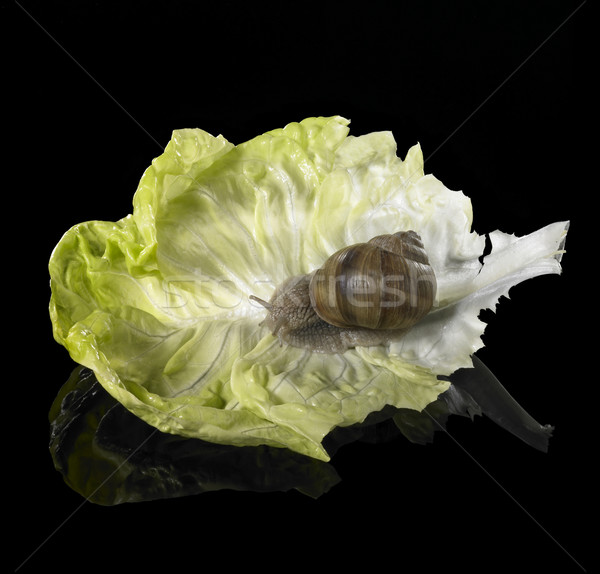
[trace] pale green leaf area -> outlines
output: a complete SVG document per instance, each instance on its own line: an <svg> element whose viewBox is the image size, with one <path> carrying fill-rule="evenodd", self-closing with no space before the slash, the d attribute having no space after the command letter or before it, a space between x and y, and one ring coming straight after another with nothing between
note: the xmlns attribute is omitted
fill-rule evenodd
<svg viewBox="0 0 600 574"><path fill-rule="evenodd" d="M281 446L323 460L330 459L321 442L333 427L351 425L387 405L421 410L449 387L437 377L471 365L471 356L480 346L485 324L477 317L482 309L492 309L514 284L542 274L558 273L568 222L553 223L522 238L491 232L493 250L481 263L486 238L472 231L471 201L461 192L447 189L434 175L424 174L421 148L415 144L401 160L390 131L349 136L349 121L337 116L309 118L263 134L239 146L195 128L175 131L163 154L156 158L143 175L133 199L133 213L116 222L90 221L70 228L53 251L49 266L52 290L50 312L54 335L75 361L91 369L107 391L133 413L162 431L224 444ZM317 269L333 251L379 234L413 229L421 236L438 280L437 299L431 312L403 338L385 346L358 347L339 354L316 353L282 344L260 325L266 310L248 298L252 294L268 301L277 285L287 278Z"/></svg>

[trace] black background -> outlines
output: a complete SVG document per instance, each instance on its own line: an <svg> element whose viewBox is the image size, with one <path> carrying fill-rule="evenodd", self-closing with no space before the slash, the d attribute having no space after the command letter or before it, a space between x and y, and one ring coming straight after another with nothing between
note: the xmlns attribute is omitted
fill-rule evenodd
<svg viewBox="0 0 600 574"><path fill-rule="evenodd" d="M3 466L11 484L4 494L15 502L10 518L10 566L22 572L39 572L54 564L67 573L98 567L127 571L194 568L318 569L383 568L435 571L456 566L466 573L521 568L537 572L552 564L558 572L577 572L592 566L589 542L595 436L590 429L596 407L593 337L594 306L593 279L584 264L595 251L588 246L595 188L591 186L593 134L588 78L593 75L588 54L590 3L572 1L299 3L32 1L3 4L4 56L9 74L4 139L11 151L4 193L10 201L5 220L6 252L19 285L5 281L7 321L13 333L5 383L11 416L4 440L12 446ZM401 157L417 141L424 149L426 171L472 198L475 230L482 234L498 229L521 236L556 220L571 220L563 275L538 278L515 287L494 313L482 315L489 322L480 356L534 418L557 427L548 454L538 453L484 418L451 420L448 431L426 447L398 441L391 444L347 446L333 461L343 481L316 501L294 492L263 494L223 491L187 498L104 508L88 503L64 485L48 454L47 409L73 366L65 351L53 341L48 316L48 257L64 231L76 223L92 219L116 220L131 212L131 200L142 172L166 145L174 128L199 127L238 144L260 133L309 116L336 114L350 118L352 135L391 129Z"/></svg>

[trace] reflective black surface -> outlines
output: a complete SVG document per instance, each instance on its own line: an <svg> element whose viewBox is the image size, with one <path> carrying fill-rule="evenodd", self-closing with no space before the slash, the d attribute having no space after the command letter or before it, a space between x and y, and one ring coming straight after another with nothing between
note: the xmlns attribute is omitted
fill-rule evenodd
<svg viewBox="0 0 600 574"><path fill-rule="evenodd" d="M3 288L5 346L2 406L8 567L21 572L158 572L213 568L353 572L360 567L418 572L581 572L597 563L595 548L597 431L595 310L596 150L592 118L595 114L592 3L575 0L477 3L457 2L282 3L173 1L168 3L22 0L0 6L5 44L5 144ZM485 416L447 415L445 431L431 432L432 420L412 424L413 443L390 422L340 446L330 463L340 480L315 498L296 489L261 492L229 488L132 504L95 505L66 484L48 449L48 410L73 367L64 349L53 340L48 317L48 257L63 233L72 225L92 219L114 221L131 212L131 199L142 174L167 143L174 128L198 127L237 143L306 116L340 114L351 119L352 134L391 129L401 157L418 141L425 155L425 168L451 189L463 190L473 203L473 229L482 234L498 229L520 235L567 217L571 222L563 275L524 282L483 319L488 323L479 357L525 409L539 422L555 426L547 453L532 447ZM70 447L67 439L56 454L64 469ZM109 472L120 463L108 461Z"/></svg>
<svg viewBox="0 0 600 574"><path fill-rule="evenodd" d="M314 498L324 495L340 481L334 462L326 463L282 448L228 446L162 433L129 412L103 389L89 369L77 365L57 396L50 411L51 434L50 449L56 469L62 473L67 484L90 502L107 505L180 497L221 490L265 492L296 490ZM459 370L449 378L452 386L422 412L388 407L371 415L361 424L334 429L323 443L332 456L344 445L357 441L377 444L402 436L416 444L425 445L433 441L436 431L444 431L450 415L469 416L486 415L534 448L546 451L552 427L539 425L507 392L480 359L475 357L474 368Z"/></svg>

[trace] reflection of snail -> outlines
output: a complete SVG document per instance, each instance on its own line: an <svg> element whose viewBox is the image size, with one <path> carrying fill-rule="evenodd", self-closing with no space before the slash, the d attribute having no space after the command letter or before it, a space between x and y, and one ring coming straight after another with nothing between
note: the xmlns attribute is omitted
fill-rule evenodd
<svg viewBox="0 0 600 574"><path fill-rule="evenodd" d="M263 323L283 343L324 353L340 353L351 347L383 344L404 334L431 310L435 297L436 279L419 236L414 230L376 237L367 242L346 247L331 255L320 269L306 275L289 278L277 287L269 302L250 296L269 311Z"/></svg>

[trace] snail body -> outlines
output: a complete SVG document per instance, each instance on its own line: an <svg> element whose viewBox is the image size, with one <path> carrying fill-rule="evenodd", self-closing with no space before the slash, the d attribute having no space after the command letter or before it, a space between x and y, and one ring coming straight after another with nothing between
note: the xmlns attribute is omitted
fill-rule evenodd
<svg viewBox="0 0 600 574"><path fill-rule="evenodd" d="M289 278L277 287L269 302L250 296L269 311L263 322L280 341L317 352L340 353L351 347L379 345L400 337L423 318L432 309L436 291L436 280L420 237L413 230L375 237L367 242L348 246L331 255L320 268L306 275Z"/></svg>

